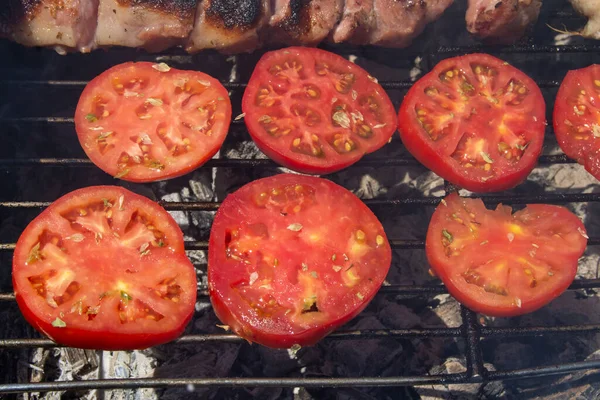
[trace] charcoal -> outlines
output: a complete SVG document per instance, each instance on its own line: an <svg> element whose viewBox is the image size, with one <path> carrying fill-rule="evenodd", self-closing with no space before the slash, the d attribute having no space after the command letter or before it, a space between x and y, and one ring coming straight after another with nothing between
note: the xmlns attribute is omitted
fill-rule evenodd
<svg viewBox="0 0 600 400"><path fill-rule="evenodd" d="M422 400L475 400L504 398L506 393L500 382L492 384L483 384L479 383L469 384L446 384L424 385L416 388L417 393L420 395ZM441 365L433 367L429 372L431 375L448 374L456 374L465 372L467 370L465 360L453 357L450 357ZM493 371L494 367L490 364L484 364L486 369Z"/></svg>

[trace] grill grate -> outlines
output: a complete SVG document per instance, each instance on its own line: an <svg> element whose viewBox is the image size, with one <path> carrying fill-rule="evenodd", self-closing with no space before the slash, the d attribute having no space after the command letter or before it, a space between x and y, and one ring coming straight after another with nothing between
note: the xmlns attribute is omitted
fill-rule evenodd
<svg viewBox="0 0 600 400"><path fill-rule="evenodd" d="M305 378L188 378L96 379L98 380L0 384L0 394L53 391L75 391L101 389L171 388L193 385L197 387L303 387L307 388L342 387L405 386L440 384L462 384L558 375L580 370L600 369L600 360L582 361L500 371L487 370L483 363L481 339L486 338L510 338L558 335L586 335L600 333L600 324L584 324L553 326L497 327L483 327L475 313L461 306L462 324L458 327L398 329L340 330L328 336L325 341L391 338L403 340L418 338L451 338L464 342L463 356L467 367L465 372L445 374L383 377ZM82 88L88 80L34 79L19 73L16 62L1 68L0 86L3 90L0 105L0 127L11 126L24 131L42 127L63 125L72 130L73 118L61 116L24 116L9 107L5 108L9 101L3 91L23 91L28 93L50 89L58 91ZM429 38L429 46L425 49L401 51L403 55L417 55L426 54L424 72L431 68L437 59L460 54L484 51L529 58L550 54L588 55L600 53L600 45L588 43L562 45L546 44L525 44L503 47L486 48L479 45L447 46L437 44L434 25L419 41ZM0 184L4 187L14 183L11 173L20 168L51 169L56 173L66 170L95 168L88 159L80 157L21 157L13 158L0 156L0 172L7 172L6 177L0 177ZM509 192L484 196L484 201L489 204L566 203L600 203L600 193L555 192L515 194ZM365 200L366 204L376 211L389 212L404 206L427 207L431 209L439 203L440 196L398 196L390 199ZM349 168L356 175L363 168L422 168L409 154L397 156L370 156ZM429 297L447 293L442 285L405 285L393 284L383 287L377 296L408 296ZM277 165L266 159L220 158L211 160L202 169L274 169ZM49 340L40 338L12 338L0 336L0 353L9 351L59 347ZM167 346L184 346L202 343L243 343L242 339L232 334L187 334ZM16 45L1 43L0 51L10 54L21 52L35 55L28 62L51 59L63 64L72 62L76 65L92 55L55 58L49 51L21 50ZM30 210L36 211L49 205L48 201L32 199L14 201L0 201L0 213L21 213ZM160 202L168 211L216 211L220 202ZM424 241L391 237L390 242L395 251L424 250ZM381 85L387 90L402 93L412 85L409 80L386 79L379 73ZM542 155L539 162L540 168L547 168L556 164L573 164L562 154ZM570 291L600 289L600 279L578 279L569 287ZM350 47L338 49L345 54L382 54L381 58L398 54L391 50L358 49ZM232 97L234 106L239 108L239 96L246 86L246 82L224 82L225 86L234 93ZM545 93L555 91L561 81L553 79L535 79ZM119 56L157 60L166 55L141 55L132 51L117 49ZM186 241L186 250L207 250L207 240ZM16 243L2 239L0 243L0 256L13 252ZM0 292L0 302L14 303L14 294L4 287ZM243 121L232 121L232 130L244 132ZM560 11L553 16L567 18L573 16L572 11ZM600 237L590 237L589 247L600 246ZM199 290L199 297L208 300L207 290ZM212 54L213 59L225 60L223 56ZM549 127L546 138L552 138L553 134ZM8 272L10 265L4 264L4 270ZM552 105L550 93L546 99ZM400 146L399 140L394 140L395 146ZM196 265L200 269L205 269L206 265ZM5 263L10 257L2 257Z"/></svg>

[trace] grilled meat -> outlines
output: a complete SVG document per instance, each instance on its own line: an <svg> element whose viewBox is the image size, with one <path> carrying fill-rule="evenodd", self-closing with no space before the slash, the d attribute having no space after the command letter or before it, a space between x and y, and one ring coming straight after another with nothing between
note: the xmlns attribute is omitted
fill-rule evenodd
<svg viewBox="0 0 600 400"><path fill-rule="evenodd" d="M51 46L56 48L58 52L62 53L68 48L76 49L82 52L87 52L92 49L94 36L96 29L98 0L7 0L0 8L0 35L11 39L18 43L29 46Z"/></svg>
<svg viewBox="0 0 600 400"><path fill-rule="evenodd" d="M333 33L334 42L348 41L355 44L372 44L390 47L407 47L416 36L420 34L428 23L435 20L452 4L453 0L346 0L343 16L341 21Z"/></svg>
<svg viewBox="0 0 600 400"><path fill-rule="evenodd" d="M511 43L519 39L524 34L527 29L537 21L540 11L542 0L469 0L466 16L467 29L473 34L487 41L506 44Z"/></svg>
<svg viewBox="0 0 600 400"><path fill-rule="evenodd" d="M172 46L183 44L192 30L193 26L197 0L100 0L98 12L98 25L96 33L96 46L115 46L138 47L144 48L149 51L160 51Z"/></svg>
<svg viewBox="0 0 600 400"><path fill-rule="evenodd" d="M596 39L600 40L600 0L570 0L571 3L576 10L583 15L589 18L588 22L581 32L578 32L584 37Z"/></svg>
<svg viewBox="0 0 600 400"><path fill-rule="evenodd" d="M270 29L267 29L266 42L279 43L290 45L315 45L325 39L340 20L342 13L344 4L344 0L273 0L273 14L269 20Z"/></svg>
<svg viewBox="0 0 600 400"><path fill-rule="evenodd" d="M270 0L206 0L199 2L194 26L185 49L192 53L204 49L213 48L229 52L250 52L254 50L260 45L259 32L268 22L270 15Z"/></svg>

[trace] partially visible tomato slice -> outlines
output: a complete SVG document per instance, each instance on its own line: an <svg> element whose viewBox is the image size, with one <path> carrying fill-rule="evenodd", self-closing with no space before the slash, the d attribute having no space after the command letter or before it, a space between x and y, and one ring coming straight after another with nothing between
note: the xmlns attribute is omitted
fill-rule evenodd
<svg viewBox="0 0 600 400"><path fill-rule="evenodd" d="M111 68L89 82L81 95L75 114L75 125L81 145L88 156L97 166L109 174L128 181L141 182L157 181L182 175L204 164L219 150L227 134L231 116L231 106L227 91L217 80L202 72L177 70L166 65L146 62L128 62Z"/></svg>
<svg viewBox="0 0 600 400"><path fill-rule="evenodd" d="M510 207L501 205L494 210L488 210L480 199L467 199L451 193L437 208L432 217L427 234L426 251L429 262L434 272L444 282L450 294L472 310L491 316L511 316L523 314L536 310L558 297L572 282L575 276L579 258L586 248L587 236L583 223L565 208L552 205L529 205L524 209L513 214Z"/></svg>
<svg viewBox="0 0 600 400"><path fill-rule="evenodd" d="M13 283L17 302L26 320L37 329L58 343L73 347L96 349L139 349L167 342L179 336L193 315L197 289L195 270L184 252L183 235L172 217L156 203L119 187L90 187L72 192L54 202L28 225L17 242L13 262Z"/></svg>
<svg viewBox="0 0 600 400"><path fill-rule="evenodd" d="M584 166L587 171L600 181L600 65L593 65L586 68L575 70L568 72L560 87L556 98L553 117L553 125L558 143L565 154Z"/></svg>
<svg viewBox="0 0 600 400"><path fill-rule="evenodd" d="M535 165L542 149L545 126L545 103L541 92L535 82L522 72L501 60L486 54L471 54L441 61L432 71L420 79L408 92L399 110L399 130L402 141L415 158L438 175L461 187L474 192L486 192L506 190L524 181Z"/></svg>
<svg viewBox="0 0 600 400"><path fill-rule="evenodd" d="M244 94L242 107L249 132L259 148L268 156L280 164L300 172L323 174L334 172L355 163L366 154L373 152L387 143L395 130L397 122L393 105L382 87L362 68L335 54L315 48L292 47L265 53L257 64Z"/></svg>
<svg viewBox="0 0 600 400"><path fill-rule="evenodd" d="M290 347L294 345L312 345L364 309L383 283L391 264L391 250L382 226L370 210L351 192L325 179L299 175L283 174L251 182L226 198L216 215L210 235L208 271L209 291L216 315L236 333L250 341L273 347Z"/></svg>

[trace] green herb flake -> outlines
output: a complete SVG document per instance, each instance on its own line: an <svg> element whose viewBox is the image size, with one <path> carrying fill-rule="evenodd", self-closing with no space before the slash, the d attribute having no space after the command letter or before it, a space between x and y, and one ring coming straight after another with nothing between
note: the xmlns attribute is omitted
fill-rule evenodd
<svg viewBox="0 0 600 400"><path fill-rule="evenodd" d="M164 247L165 245L164 241L161 239L159 239L157 243L157 246L160 247Z"/></svg>
<svg viewBox="0 0 600 400"><path fill-rule="evenodd" d="M443 231L442 229L442 235L447 239L449 243L452 243L453 241L453 235L451 233L444 229Z"/></svg>
<svg viewBox="0 0 600 400"><path fill-rule="evenodd" d="M38 242L37 244L33 246L29 253L26 263L29 264L40 260L41 258L40 247L40 243Z"/></svg>
<svg viewBox="0 0 600 400"><path fill-rule="evenodd" d="M299 223L293 223L288 226L287 229L292 231L297 232L301 230L302 230L303 226Z"/></svg>
<svg viewBox="0 0 600 400"><path fill-rule="evenodd" d="M125 176L129 173L129 169L124 169L122 170L114 176L115 179L119 179Z"/></svg>
<svg viewBox="0 0 600 400"><path fill-rule="evenodd" d="M123 291L121 291L120 294L121 298L124 300L128 301L132 300L132 297L127 293Z"/></svg>
<svg viewBox="0 0 600 400"><path fill-rule="evenodd" d="M58 328L64 328L67 326L65 322L61 319L58 317L52 322L52 326Z"/></svg>
<svg viewBox="0 0 600 400"><path fill-rule="evenodd" d="M113 205L108 199L104 198L102 198L103 204L105 208L109 208L113 206Z"/></svg>
<svg viewBox="0 0 600 400"><path fill-rule="evenodd" d="M314 279L318 279L318 273L315 271L311 271L310 275L311 273L311 275Z"/></svg>
<svg viewBox="0 0 600 400"><path fill-rule="evenodd" d="M480 154L483 159L486 163L491 164L494 162L493 160L488 153L481 151Z"/></svg>
<svg viewBox="0 0 600 400"><path fill-rule="evenodd" d="M362 300L364 299L364 295L363 295L359 292L356 293L357 299L358 297L361 301Z"/></svg>
<svg viewBox="0 0 600 400"><path fill-rule="evenodd" d="M93 123L98 121L97 115L90 113L85 116L85 117L87 121Z"/></svg>

